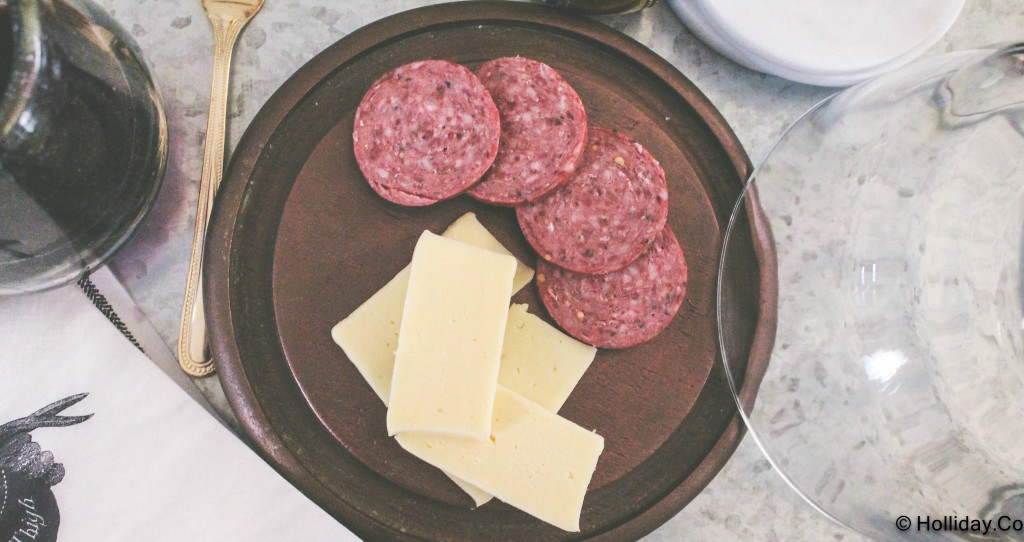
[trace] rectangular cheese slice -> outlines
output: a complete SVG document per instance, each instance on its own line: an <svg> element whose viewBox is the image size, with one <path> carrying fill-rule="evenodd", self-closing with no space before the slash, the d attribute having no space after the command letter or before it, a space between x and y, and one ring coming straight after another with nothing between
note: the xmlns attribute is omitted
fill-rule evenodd
<svg viewBox="0 0 1024 542"><path fill-rule="evenodd" d="M450 225L444 232L443 236L498 253L511 254L479 221L474 213L466 213ZM534 270L521 262L517 261L517 267L513 283L513 293L517 292L532 280L534 275Z"/></svg>
<svg viewBox="0 0 1024 542"><path fill-rule="evenodd" d="M422 234L414 251L399 336L387 415L387 427L389 435L407 431L455 435L485 440L489 437L500 356L517 259L439 236L427 231Z"/></svg>
<svg viewBox="0 0 1024 542"><path fill-rule="evenodd" d="M332 337L378 396L387 406L391 387L395 356L409 276L408 265L382 288L332 329ZM477 219L474 213L467 213L450 225L443 235L482 248L501 254L510 254ZM534 271L518 260L513 286L513 293L517 292L532 279Z"/></svg>
<svg viewBox="0 0 1024 542"><path fill-rule="evenodd" d="M527 312L528 305L523 304L512 304L509 310L499 369L498 383L553 412L558 412L594 359L598 349L568 336L538 317Z"/></svg>
<svg viewBox="0 0 1024 542"><path fill-rule="evenodd" d="M415 456L495 496L504 502L566 531L579 532L579 519L585 494L604 445L602 437L571 422L499 385L495 396L491 435L484 442L470 438L414 433L400 433L396 438L400 445Z"/></svg>

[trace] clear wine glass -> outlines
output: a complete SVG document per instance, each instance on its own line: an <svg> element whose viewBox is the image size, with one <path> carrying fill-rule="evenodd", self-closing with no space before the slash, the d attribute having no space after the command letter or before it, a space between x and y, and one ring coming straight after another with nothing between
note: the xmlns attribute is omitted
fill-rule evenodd
<svg viewBox="0 0 1024 542"><path fill-rule="evenodd" d="M0 0L0 295L29 292L65 284L104 262L130 237L153 204L162 179L167 155L167 125L153 82L137 48L126 31L90 0Z"/></svg>

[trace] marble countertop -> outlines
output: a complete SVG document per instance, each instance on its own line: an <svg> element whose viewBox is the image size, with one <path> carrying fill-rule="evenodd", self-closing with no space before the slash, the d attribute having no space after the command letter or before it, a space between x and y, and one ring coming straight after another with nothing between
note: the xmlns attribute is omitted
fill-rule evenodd
<svg viewBox="0 0 1024 542"><path fill-rule="evenodd" d="M97 0L134 36L145 53L165 103L171 132L169 164L164 185L154 210L134 240L110 264L168 344L176 344L201 167L212 62L212 34L199 0ZM641 13L597 18L645 44L668 60L697 85L721 111L740 138L755 165L762 160L785 129L809 108L835 90L798 84L742 68L707 47L685 28L664 2ZM344 2L325 0L270 0L241 36L235 54L228 114L229 149L233 147L265 100L302 64L329 45L367 23L398 12L436 2L420 0L352 0ZM799 498L770 467L751 439L745 439L724 469L690 505L644 540L865 540L861 536L826 519ZM1024 33L1024 1L969 0L950 32L925 55L1010 41ZM229 411L216 377L199 381L204 392L220 411Z"/></svg>

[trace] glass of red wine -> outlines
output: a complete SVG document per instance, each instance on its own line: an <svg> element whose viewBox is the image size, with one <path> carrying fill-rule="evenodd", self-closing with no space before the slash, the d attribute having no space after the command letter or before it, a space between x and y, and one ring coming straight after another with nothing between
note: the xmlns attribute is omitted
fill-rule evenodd
<svg viewBox="0 0 1024 542"><path fill-rule="evenodd" d="M67 284L103 263L131 237L153 204L162 181L167 153L167 127L160 101L139 50L125 30L89 0L0 0L0 295L32 292Z"/></svg>

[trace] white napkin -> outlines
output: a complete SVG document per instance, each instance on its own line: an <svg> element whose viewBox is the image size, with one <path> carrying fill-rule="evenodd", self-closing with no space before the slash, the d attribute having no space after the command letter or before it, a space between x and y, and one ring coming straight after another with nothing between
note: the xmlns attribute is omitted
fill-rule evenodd
<svg viewBox="0 0 1024 542"><path fill-rule="evenodd" d="M53 541L53 527L59 527L59 541L342 541L359 539L296 490L197 403L113 326L77 285L38 294L0 299L0 540ZM64 398L72 398L43 412L36 412ZM109 288L113 295L126 295L119 288ZM11 423L35 413L34 419ZM59 513L52 509L54 496Z"/></svg>

